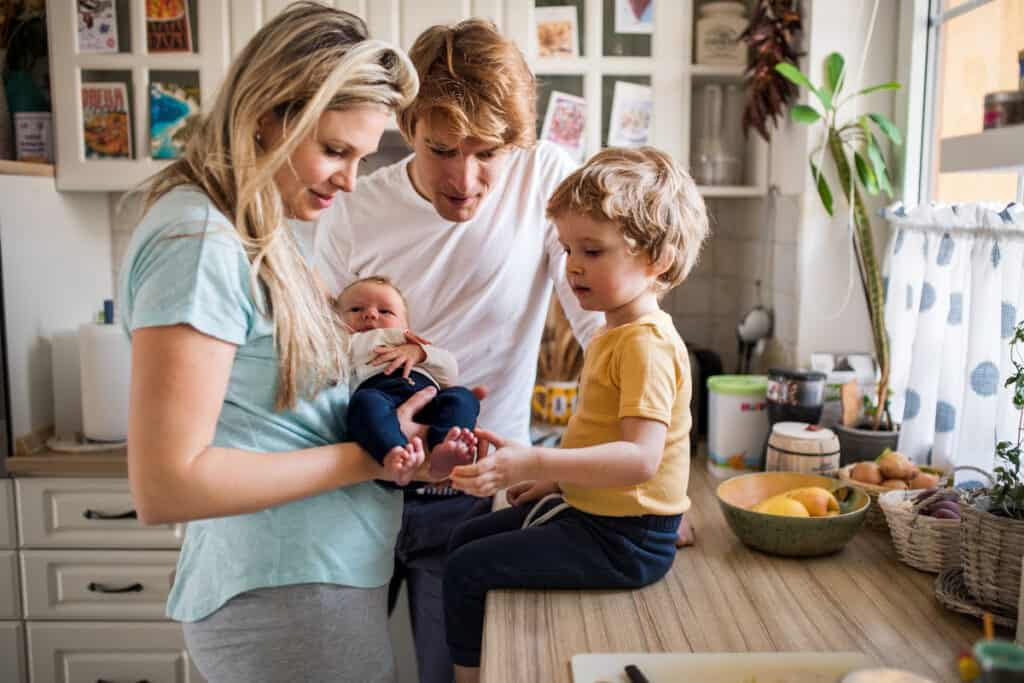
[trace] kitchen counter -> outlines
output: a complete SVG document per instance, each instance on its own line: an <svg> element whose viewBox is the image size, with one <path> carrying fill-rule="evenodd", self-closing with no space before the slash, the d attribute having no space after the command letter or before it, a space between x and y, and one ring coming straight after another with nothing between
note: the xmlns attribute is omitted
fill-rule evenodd
<svg viewBox="0 0 1024 683"><path fill-rule="evenodd" d="M955 657L981 637L980 622L942 608L933 595L934 576L898 562L888 534L863 528L841 552L828 557L799 559L770 556L743 546L727 526L714 493L718 481L707 471L704 458L695 458L690 479L691 519L697 530L697 545L681 550L665 579L638 591L493 591L488 595L481 676L485 683L512 681L571 682L570 657L587 652L716 652L861 651L881 664L912 670L938 681L958 681Z"/></svg>
<svg viewBox="0 0 1024 683"><path fill-rule="evenodd" d="M84 453L60 453L45 449L36 451L29 455L18 455L6 459L7 474L20 477L29 476L110 477L127 477L126 449L121 448L107 451Z"/></svg>

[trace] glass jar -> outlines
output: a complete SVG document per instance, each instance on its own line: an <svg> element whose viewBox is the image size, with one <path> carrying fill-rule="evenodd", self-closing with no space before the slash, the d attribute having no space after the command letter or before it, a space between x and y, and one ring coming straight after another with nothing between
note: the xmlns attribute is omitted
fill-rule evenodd
<svg viewBox="0 0 1024 683"><path fill-rule="evenodd" d="M702 65L714 65L747 66L747 47L738 38L747 27L746 10L742 2L728 1L707 2L699 8L700 16L696 23L696 63Z"/></svg>
<svg viewBox="0 0 1024 683"><path fill-rule="evenodd" d="M983 125L984 129L996 128L1024 123L1024 90L1016 91L1003 91L986 94L984 100L984 118Z"/></svg>

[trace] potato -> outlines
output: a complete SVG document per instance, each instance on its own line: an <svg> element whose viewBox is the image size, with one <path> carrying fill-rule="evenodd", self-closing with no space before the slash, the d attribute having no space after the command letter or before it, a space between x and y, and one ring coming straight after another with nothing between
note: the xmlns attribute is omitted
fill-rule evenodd
<svg viewBox="0 0 1024 683"><path fill-rule="evenodd" d="M886 449L877 460L879 468L884 479L907 479L914 466L906 456L899 452Z"/></svg>
<svg viewBox="0 0 1024 683"><path fill-rule="evenodd" d="M858 462L851 468L850 477L855 480L861 482L876 485L880 485L884 479L877 464L873 462L868 461L866 462Z"/></svg>
<svg viewBox="0 0 1024 683"><path fill-rule="evenodd" d="M929 489L937 486L939 482L939 475L921 471L920 471L919 470L918 474L909 481L909 489Z"/></svg>
<svg viewBox="0 0 1024 683"><path fill-rule="evenodd" d="M902 479L886 479L881 482L881 486L885 488L906 490L908 486L906 481Z"/></svg>

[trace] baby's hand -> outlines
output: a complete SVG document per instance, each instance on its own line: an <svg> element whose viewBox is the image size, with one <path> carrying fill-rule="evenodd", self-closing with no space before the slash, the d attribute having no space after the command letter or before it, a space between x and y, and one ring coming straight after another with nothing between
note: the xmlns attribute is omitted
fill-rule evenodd
<svg viewBox="0 0 1024 683"><path fill-rule="evenodd" d="M387 453L383 461L383 465L390 479L401 487L410 483L416 470L422 465L425 459L425 455L421 440L415 437L407 446L396 446Z"/></svg>
<svg viewBox="0 0 1024 683"><path fill-rule="evenodd" d="M408 379L413 367L426 359L426 353L420 345L409 343L396 346L379 346L374 349L376 356L371 363L376 366L387 364L384 374L390 375L398 368L403 367L402 377Z"/></svg>

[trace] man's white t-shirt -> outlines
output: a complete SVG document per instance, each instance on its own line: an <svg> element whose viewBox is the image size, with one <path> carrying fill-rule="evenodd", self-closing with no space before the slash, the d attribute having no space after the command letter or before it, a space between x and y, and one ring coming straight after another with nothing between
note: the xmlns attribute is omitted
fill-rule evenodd
<svg viewBox="0 0 1024 683"><path fill-rule="evenodd" d="M335 204L321 216L314 235L314 264L333 295L354 279L378 274L391 278L408 300L410 330L454 354L460 370L459 384L466 386L487 385L491 394L482 403L478 425L522 444L529 443L530 404L543 328L553 284L575 335L584 345L604 320L603 314L583 311L565 278L565 257L554 226L545 216L546 202L559 183L576 168L560 147L541 141L530 150L510 149L502 177L492 186L472 220L456 224L439 216L431 203L414 190L407 168L412 156L360 179L354 193L336 195Z"/></svg>

